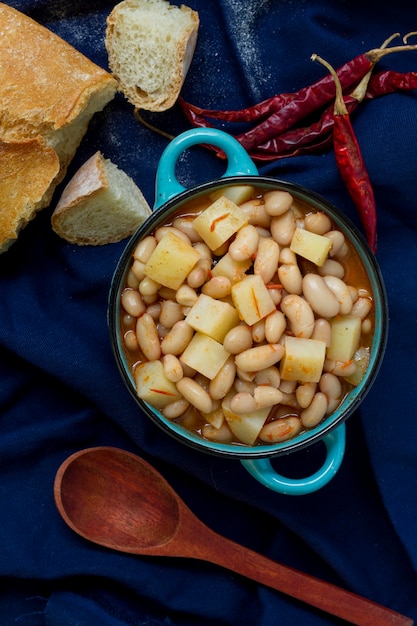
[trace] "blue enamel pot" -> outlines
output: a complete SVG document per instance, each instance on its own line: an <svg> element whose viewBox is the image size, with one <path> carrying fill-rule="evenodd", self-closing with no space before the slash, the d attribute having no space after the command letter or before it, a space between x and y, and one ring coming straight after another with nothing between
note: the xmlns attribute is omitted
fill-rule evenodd
<svg viewBox="0 0 417 626"><path fill-rule="evenodd" d="M336 474L343 460L346 442L345 421L359 406L372 386L382 361L387 340L388 326L387 298L381 273L375 258L361 234L351 222L337 209L320 196L299 186L280 180L260 176L255 165L241 145L231 136L217 129L192 129L178 136L167 146L160 160L156 177L156 201L152 215L142 224L128 243L119 261L113 278L109 296L108 319L112 346L118 368L128 390L138 404L138 408L158 426L178 442L192 447L202 452L238 460L254 478L268 488L280 493L291 495L301 495L311 493L325 486ZM167 222L187 202L237 184L250 185L261 190L282 190L290 192L294 198L310 204L314 209L325 212L352 243L356 250L368 275L374 298L375 314L375 323L368 367L360 383L349 392L338 408L315 427L301 433L290 440L278 443L247 446L209 441L165 417L159 411L140 399L136 393L135 382L125 351L121 334L121 295L130 266L133 251L139 241ZM189 189L183 188L176 176L176 164L183 152L196 144L211 144L223 150L227 158L227 167L224 176ZM304 449L319 441L325 446L325 461L312 475L301 478L289 478L275 471L270 459Z"/></svg>

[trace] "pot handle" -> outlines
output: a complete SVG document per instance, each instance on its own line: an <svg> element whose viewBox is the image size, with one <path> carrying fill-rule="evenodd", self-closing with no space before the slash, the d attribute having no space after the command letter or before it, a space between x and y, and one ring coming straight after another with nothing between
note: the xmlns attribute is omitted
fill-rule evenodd
<svg viewBox="0 0 417 626"><path fill-rule="evenodd" d="M258 175L258 170L246 151L237 140L225 132L214 128L195 128L184 132L173 139L164 150L161 157L157 168L155 202L154 208L158 208L168 200L186 190L178 181L176 177L176 164L181 154L191 146L199 144L208 144L217 146L225 152L228 162L227 169L221 178L239 175Z"/></svg>
<svg viewBox="0 0 417 626"><path fill-rule="evenodd" d="M315 492L326 485L336 474L340 466L344 456L346 439L346 428L344 423L343 423L321 439L326 447L327 454L323 465L317 472L306 478L296 479L287 478L277 473L273 468L270 459L266 458L261 459L241 460L242 464L251 475L265 486L276 492L288 495L303 495Z"/></svg>

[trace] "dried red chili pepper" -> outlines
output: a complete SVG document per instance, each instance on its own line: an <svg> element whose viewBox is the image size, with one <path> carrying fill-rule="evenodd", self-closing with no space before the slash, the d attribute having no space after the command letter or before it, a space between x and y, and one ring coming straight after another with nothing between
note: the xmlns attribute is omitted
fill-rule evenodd
<svg viewBox="0 0 417 626"><path fill-rule="evenodd" d="M202 108L187 102L180 96L179 102L185 114L190 120L195 115L200 126L205 117L220 120L224 122L253 122L269 116L296 101L301 104L313 98L317 101L317 107L323 106L335 97L334 81L331 76L326 75L314 84L303 88L296 92L277 94L263 101L251 106L237 110L221 110ZM358 83L375 64L372 58L376 50L371 50L352 59L336 70L340 81L344 90L348 89ZM383 43L377 50L385 49L390 44L392 40L399 36L399 33L395 33L388 38Z"/></svg>
<svg viewBox="0 0 417 626"><path fill-rule="evenodd" d="M326 105L334 98L335 92L328 84L326 88L322 87L318 92L311 86L304 90L304 98L290 101L287 106L274 113L255 127L242 134L235 137L248 152L252 149L294 126L307 116L313 113L319 108ZM362 63L362 77L382 58L388 54L401 51L417 49L415 45L410 46L404 45L385 49L381 48L373 50L356 58L358 64Z"/></svg>
<svg viewBox="0 0 417 626"><path fill-rule="evenodd" d="M268 161L306 154L322 152L332 146L331 136L334 122L333 104L322 113L321 118L308 126L291 129L277 136L249 151L252 158L262 161ZM344 96L344 101L348 109L349 114L353 113L362 100L370 100L396 92L417 89L417 73L413 72L402 73L389 70L381 72L370 77L368 85L365 92L366 82L362 81L352 93Z"/></svg>
<svg viewBox="0 0 417 626"><path fill-rule="evenodd" d="M336 89L336 94L334 106L334 118L333 141L336 163L342 179L358 210L370 248L375 254L377 237L376 228L377 220L375 199L372 186L361 152L360 147L352 126L349 113L344 101L342 89L336 73L332 66L319 56L313 54L312 59L320 62L326 67L334 78Z"/></svg>

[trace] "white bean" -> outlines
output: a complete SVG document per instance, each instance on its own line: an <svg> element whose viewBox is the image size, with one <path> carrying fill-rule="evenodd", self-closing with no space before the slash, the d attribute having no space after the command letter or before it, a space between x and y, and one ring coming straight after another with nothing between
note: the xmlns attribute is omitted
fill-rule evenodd
<svg viewBox="0 0 417 626"><path fill-rule="evenodd" d="M133 253L133 258L145 264L147 263L151 255L155 249L157 245L157 241L155 237L151 235L147 236L138 243Z"/></svg>
<svg viewBox="0 0 417 626"><path fill-rule="evenodd" d="M252 347L253 340L251 328L243 323L239 325L234 327L228 332L224 338L223 342L223 346L227 352L233 354L237 354Z"/></svg>
<svg viewBox="0 0 417 626"><path fill-rule="evenodd" d="M282 297L282 287L281 287L277 285L272 287L272 285L268 286L268 291L275 305L276 306L277 306L281 303Z"/></svg>
<svg viewBox="0 0 417 626"><path fill-rule="evenodd" d="M252 396L256 385L257 384L253 381L247 381L243 380L237 376L236 376L233 387L236 392L246 392L251 394Z"/></svg>
<svg viewBox="0 0 417 626"><path fill-rule="evenodd" d="M134 260L131 269L132 272L138 281L140 281L144 278L145 274L144 272L145 266L146 265L142 262L137 260Z"/></svg>
<svg viewBox="0 0 417 626"><path fill-rule="evenodd" d="M204 413L210 413L213 407L212 400L207 392L200 384L193 379L188 377L184 377L176 383L177 391L192 405L198 410Z"/></svg>
<svg viewBox="0 0 417 626"><path fill-rule="evenodd" d="M161 346L157 328L154 319L148 313L144 313L141 317L138 318L136 325L136 334L139 346L145 356L149 361L158 360L161 355Z"/></svg>
<svg viewBox="0 0 417 626"><path fill-rule="evenodd" d="M140 282L133 272L131 268L127 273L126 283L127 287L129 287L135 290L138 290L139 282Z"/></svg>
<svg viewBox="0 0 417 626"><path fill-rule="evenodd" d="M159 243L163 237L169 233L174 234L181 238L182 240L191 245L191 242L189 238L186 233L179 229L172 226L160 226L155 232L155 238L157 241Z"/></svg>
<svg viewBox="0 0 417 626"><path fill-rule="evenodd" d="M314 397L309 406L301 411L300 417L302 425L306 428L312 428L320 423L326 414L327 408L327 399L325 394L321 392L317 392Z"/></svg>
<svg viewBox="0 0 417 626"><path fill-rule="evenodd" d="M353 305L351 310L351 314L358 317L362 320L364 320L370 312L372 308L372 302L370 298L366 297L359 297L357 301Z"/></svg>
<svg viewBox="0 0 417 626"><path fill-rule="evenodd" d="M191 326L184 320L180 320L174 324L174 325L161 342L161 350L163 354L173 354L177 356L183 353L192 338L194 332Z"/></svg>
<svg viewBox="0 0 417 626"><path fill-rule="evenodd" d="M361 326L362 334L367 335L371 333L373 328L371 320L369 318L364 320L363 321Z"/></svg>
<svg viewBox="0 0 417 626"><path fill-rule="evenodd" d="M278 404L282 401L283 394L280 390L272 386L264 385L256 386L254 392L254 397L258 409L264 408L271 407Z"/></svg>
<svg viewBox="0 0 417 626"><path fill-rule="evenodd" d="M288 294L281 300L281 310L288 319L293 333L297 337L310 338L313 333L315 320L313 311L307 300L296 294Z"/></svg>
<svg viewBox="0 0 417 626"><path fill-rule="evenodd" d="M127 350L130 352L134 352L134 351L138 350L138 343L137 339L136 334L133 330L128 330L124 335L123 340Z"/></svg>
<svg viewBox="0 0 417 626"><path fill-rule="evenodd" d="M305 229L316 234L323 235L330 230L332 225L329 217L323 212L317 211L318 212L313 212L306 215L304 222Z"/></svg>
<svg viewBox="0 0 417 626"><path fill-rule="evenodd" d="M258 198L256 198L243 203L239 207L242 212L246 215L249 224L265 228L269 228L271 218L266 212L264 204L262 200Z"/></svg>
<svg viewBox="0 0 417 626"><path fill-rule="evenodd" d="M260 440L266 443L277 443L289 440L301 432L302 426L300 419L294 416L274 420L265 424L262 428L259 435Z"/></svg>
<svg viewBox="0 0 417 626"><path fill-rule="evenodd" d="M310 404L316 392L317 384L309 382L298 386L296 389L295 393L297 401L301 408L307 408Z"/></svg>
<svg viewBox="0 0 417 626"><path fill-rule="evenodd" d="M268 343L275 344L279 342L282 336L286 329L286 320L284 314L280 311L277 310L270 314L265 318L265 338Z"/></svg>
<svg viewBox="0 0 417 626"><path fill-rule="evenodd" d="M264 341L265 339L265 320L261 319L252 326L252 337L254 342L256 343L260 343Z"/></svg>
<svg viewBox="0 0 417 626"><path fill-rule="evenodd" d="M325 276L323 279L329 289L330 289L337 299L340 305L340 313L343 315L349 314L351 312L353 304L351 293L348 286L339 278L335 276Z"/></svg>
<svg viewBox="0 0 417 626"><path fill-rule="evenodd" d="M329 253L330 257L338 256L339 252L341 252L345 243L345 238L342 232L338 230L331 230L324 234L324 236L331 240L332 245Z"/></svg>
<svg viewBox="0 0 417 626"><path fill-rule="evenodd" d="M319 341L323 341L326 345L327 348L331 345L331 341L332 333L330 324L327 319L319 318L314 321L314 329L311 338Z"/></svg>
<svg viewBox="0 0 417 626"><path fill-rule="evenodd" d="M256 372L271 366L281 360L284 354L284 347L280 344L266 344L248 349L235 356L235 361L236 365L240 370L248 372Z"/></svg>
<svg viewBox="0 0 417 626"><path fill-rule="evenodd" d="M211 268L211 264L210 260L205 257L201 257L197 263L187 276L187 283L191 288L196 289L200 287L204 284L207 279L209 272Z"/></svg>
<svg viewBox="0 0 417 626"><path fill-rule="evenodd" d="M142 296L146 297L149 296L155 296L162 285L151 278L145 275L143 279L140 281L138 289Z"/></svg>
<svg viewBox="0 0 417 626"><path fill-rule="evenodd" d="M321 317L328 318L336 317L340 310L340 304L337 297L327 284L326 279L317 274L309 273L302 278L302 291L305 298L312 308L315 313Z"/></svg>
<svg viewBox="0 0 417 626"><path fill-rule="evenodd" d="M185 413L188 409L190 407L190 403L183 397L182 397L177 400L169 404L162 409L163 415L168 419L174 419L179 417Z"/></svg>
<svg viewBox="0 0 417 626"><path fill-rule="evenodd" d="M195 217L177 217L173 222L173 227L185 233L189 239L192 243L201 242L201 238L195 229L193 224Z"/></svg>
<svg viewBox="0 0 417 626"><path fill-rule="evenodd" d="M260 240L254 264L254 273L260 275L265 284L270 282L277 270L279 259L280 249L278 243L272 239L269 238Z"/></svg>
<svg viewBox="0 0 417 626"><path fill-rule="evenodd" d="M202 436L211 441L222 443L229 443L233 440L233 436L226 422L224 422L220 428L216 428L211 424L205 424L202 429Z"/></svg>
<svg viewBox="0 0 417 626"><path fill-rule="evenodd" d="M300 269L299 269L295 255L289 248L285 248L281 251L280 258L280 262L281 264L278 269L278 278L283 287L288 293L301 295L302 291L302 277Z"/></svg>
<svg viewBox="0 0 417 626"><path fill-rule="evenodd" d="M176 295L176 301L183 306L193 306L197 300L198 296L196 290L191 287L187 284L182 284L178 289Z"/></svg>
<svg viewBox="0 0 417 626"><path fill-rule="evenodd" d="M136 317L126 313L122 315L122 321L123 327L127 330L132 330L135 328L136 322Z"/></svg>
<svg viewBox="0 0 417 626"><path fill-rule="evenodd" d="M209 382L209 393L212 398L213 399L217 400L225 397L232 387L234 383L236 375L236 368L233 356L230 356L214 378Z"/></svg>
<svg viewBox="0 0 417 626"><path fill-rule="evenodd" d="M252 382L255 378L256 372L240 370L237 366L236 374L238 379L242 381L248 382Z"/></svg>
<svg viewBox="0 0 417 626"><path fill-rule="evenodd" d="M181 363L178 358L174 355L170 354L163 355L162 361L164 368L164 372L167 378L171 381L177 383L183 376L183 371Z"/></svg>
<svg viewBox="0 0 417 626"><path fill-rule="evenodd" d="M230 295L232 283L228 277L219 275L212 278L201 287L201 292L215 299L222 299Z"/></svg>
<svg viewBox="0 0 417 626"><path fill-rule="evenodd" d="M324 373L321 377L319 383L319 387L321 392L325 393L328 401L327 413L333 412L341 402L342 392L342 386L339 377L331 373Z"/></svg>
<svg viewBox="0 0 417 626"><path fill-rule="evenodd" d="M141 296L138 291L129 288L123 290L121 297L121 303L125 311L130 315L137 317L141 315L145 312L146 306Z"/></svg>
<svg viewBox="0 0 417 626"><path fill-rule="evenodd" d="M288 394L294 393L297 386L297 381L295 380L288 381L286 380L281 380L280 387L279 387L282 392Z"/></svg>
<svg viewBox="0 0 417 626"><path fill-rule="evenodd" d="M279 369L275 366L271 366L256 373L255 378L255 385L268 385L277 388L279 388L281 380L280 379Z"/></svg>
<svg viewBox="0 0 417 626"><path fill-rule="evenodd" d="M235 238L229 246L229 255L236 261L244 261L249 259L254 255L258 248L259 236L256 229L253 225L249 224L248 225L241 227L237 233Z"/></svg>
<svg viewBox="0 0 417 626"><path fill-rule="evenodd" d="M264 201L265 211L271 216L279 216L283 214L290 209L293 202L293 196L289 192L282 190L275 190L264 193Z"/></svg>
<svg viewBox="0 0 417 626"><path fill-rule="evenodd" d="M157 303L152 304L147 307L146 312L151 315L156 322L159 320L161 309L161 303L159 302L155 302Z"/></svg>
<svg viewBox="0 0 417 626"><path fill-rule="evenodd" d="M319 275L324 276L328 275L337 277L343 279L345 272L343 265L339 262L333 259L327 258L323 265L317 268Z"/></svg>
<svg viewBox="0 0 417 626"><path fill-rule="evenodd" d="M244 415L256 411L258 407L255 399L250 393L244 392L239 392L232 397L230 401L230 410L235 413L239 415Z"/></svg>
<svg viewBox="0 0 417 626"><path fill-rule="evenodd" d="M159 320L162 325L168 329L172 327L176 322L182 320L184 317L182 308L180 304L171 300L164 300L161 304L160 309L160 313Z"/></svg>
<svg viewBox="0 0 417 626"><path fill-rule="evenodd" d="M296 222L295 217L292 211L289 210L281 216L272 218L270 228L273 239L280 245L285 246L289 246L293 237L295 230L296 226Z"/></svg>

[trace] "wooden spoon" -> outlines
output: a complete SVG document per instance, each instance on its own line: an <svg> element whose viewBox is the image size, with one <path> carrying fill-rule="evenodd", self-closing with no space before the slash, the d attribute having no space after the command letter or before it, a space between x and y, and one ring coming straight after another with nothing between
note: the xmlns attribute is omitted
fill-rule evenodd
<svg viewBox="0 0 417 626"><path fill-rule="evenodd" d="M134 454L113 447L95 447L72 454L61 466L55 476L54 493L56 505L65 522L79 535L99 545L127 553L200 559L219 565L357 625L372 626L413 625L413 620L364 598L306 574L277 563L214 532L201 522L190 510L160 474L146 462Z"/></svg>

